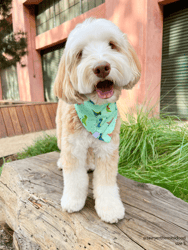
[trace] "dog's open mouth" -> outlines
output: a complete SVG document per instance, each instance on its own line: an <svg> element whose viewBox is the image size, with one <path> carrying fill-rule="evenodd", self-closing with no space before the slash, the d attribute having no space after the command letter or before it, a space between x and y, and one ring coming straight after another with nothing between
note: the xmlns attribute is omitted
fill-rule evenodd
<svg viewBox="0 0 188 250"><path fill-rule="evenodd" d="M96 91L99 97L100 98L105 99L109 98L113 95L114 91L113 86L113 82L108 80L103 80L105 81L101 81L97 83L96 87Z"/></svg>

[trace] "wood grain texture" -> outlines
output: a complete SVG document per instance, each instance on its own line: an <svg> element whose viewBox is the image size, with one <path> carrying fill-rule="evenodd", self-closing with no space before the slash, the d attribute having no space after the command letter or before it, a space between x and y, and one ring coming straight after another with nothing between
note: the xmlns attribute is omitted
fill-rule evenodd
<svg viewBox="0 0 188 250"><path fill-rule="evenodd" d="M15 135L19 135L23 133L22 132L19 120L17 115L16 108L14 107L10 107L9 110L10 115L14 129L15 133Z"/></svg>
<svg viewBox="0 0 188 250"><path fill-rule="evenodd" d="M34 125L30 111L29 107L25 105L25 106L22 107L26 120L29 131L30 132L35 132L35 128Z"/></svg>
<svg viewBox="0 0 188 250"><path fill-rule="evenodd" d="M52 106L55 113L56 116L57 107L57 103L53 103Z"/></svg>
<svg viewBox="0 0 188 250"><path fill-rule="evenodd" d="M35 106L39 119L39 120L42 130L47 130L48 129L44 116L41 106L42 105L37 105Z"/></svg>
<svg viewBox="0 0 188 250"><path fill-rule="evenodd" d="M5 124L4 119L0 108L0 138L3 138L7 136L8 134L7 133Z"/></svg>
<svg viewBox="0 0 188 250"><path fill-rule="evenodd" d="M60 202L63 188L63 181L62 174L57 168L56 163L59 157L59 153L54 152L26 159L8 163L4 167L0 180L0 205L4 210L5 217L4 219L12 228L15 232L15 241L18 249L57 249L78 249L99 250L103 249L132 250L139 250L143 249L152 250L176 250L188 249L188 203L185 202L175 197L167 190L153 185L140 183L130 180L119 175L117 178L120 189L120 194L126 210L125 218L117 223L112 225L101 221L97 215L94 206L92 180L92 174L89 174L90 180L89 191L85 207L79 212L70 214L61 210Z"/></svg>
<svg viewBox="0 0 188 250"><path fill-rule="evenodd" d="M22 249L29 250L42 250L40 246L35 242L31 241L33 240L29 240L20 232L14 232L13 239L13 244L15 249L18 250ZM21 231L20 229L19 231Z"/></svg>
<svg viewBox="0 0 188 250"><path fill-rule="evenodd" d="M5 105L7 106L3 105L0 108L0 138L28 133L33 132L44 130L53 129L56 127L55 121L57 105L56 103L38 103L40 104L32 103L28 103L30 104Z"/></svg>
<svg viewBox="0 0 188 250"><path fill-rule="evenodd" d="M20 122L20 124L22 131L23 134L30 132L29 131L25 117L24 112L23 114L23 110L21 106L17 107L15 107L16 109L17 115Z"/></svg>
<svg viewBox="0 0 188 250"><path fill-rule="evenodd" d="M1 109L3 117L7 132L8 136L14 136L15 134L15 133L12 122L10 115L9 110L8 108L3 108Z"/></svg>
<svg viewBox="0 0 188 250"><path fill-rule="evenodd" d="M44 116L48 129L53 129L53 126L51 121L50 116L48 112L47 105L41 105L41 106Z"/></svg>
<svg viewBox="0 0 188 250"><path fill-rule="evenodd" d="M42 130L39 120L39 118L37 114L37 112L35 106L29 106L30 111L34 125L36 131L38 131Z"/></svg>
<svg viewBox="0 0 188 250"><path fill-rule="evenodd" d="M53 108L52 105L48 104L50 105L46 105L48 111L52 124L52 125L54 129L56 125L55 123L55 119L56 113L55 113Z"/></svg>

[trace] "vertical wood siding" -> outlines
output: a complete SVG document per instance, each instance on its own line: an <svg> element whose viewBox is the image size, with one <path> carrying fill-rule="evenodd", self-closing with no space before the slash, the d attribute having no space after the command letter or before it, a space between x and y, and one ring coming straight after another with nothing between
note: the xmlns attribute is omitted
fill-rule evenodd
<svg viewBox="0 0 188 250"><path fill-rule="evenodd" d="M32 132L37 132L43 130L53 129L56 127L55 122L56 111L57 107L57 103L35 103L31 104L27 104L9 105L4 105L0 106L0 138L24 134Z"/></svg>

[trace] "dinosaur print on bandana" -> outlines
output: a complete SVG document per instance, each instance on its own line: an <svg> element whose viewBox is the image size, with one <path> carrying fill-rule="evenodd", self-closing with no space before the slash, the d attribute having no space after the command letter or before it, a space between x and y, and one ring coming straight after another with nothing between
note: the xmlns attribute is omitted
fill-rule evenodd
<svg viewBox="0 0 188 250"><path fill-rule="evenodd" d="M117 118L117 107L116 103L111 103L100 105L95 105L90 99L89 101L85 101L84 104L75 104L75 108L79 118L81 121L83 125L88 131L91 134L96 138L102 141L106 142L110 142L113 130L114 130Z"/></svg>

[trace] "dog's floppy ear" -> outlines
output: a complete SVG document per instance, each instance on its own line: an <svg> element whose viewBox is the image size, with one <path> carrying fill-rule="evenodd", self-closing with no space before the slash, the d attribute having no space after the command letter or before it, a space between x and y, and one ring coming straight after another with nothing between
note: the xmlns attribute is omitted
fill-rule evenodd
<svg viewBox="0 0 188 250"><path fill-rule="evenodd" d="M127 37L124 33L124 39L126 40L128 48L128 50L123 50L123 54L124 52L127 56L132 70L133 76L132 80L125 86L122 88L127 89L132 89L135 84L139 81L141 74L141 65L137 55L136 52L133 47L127 39Z"/></svg>
<svg viewBox="0 0 188 250"><path fill-rule="evenodd" d="M70 79L70 72L67 70L70 69L71 71L71 65L68 65L67 66L65 53L63 53L58 69L57 75L55 79L54 86L54 92L55 96L70 104L83 103L85 100L84 96L79 94L73 87L71 82Z"/></svg>

